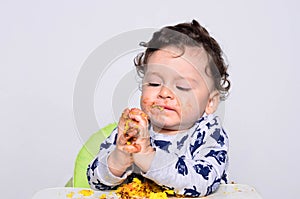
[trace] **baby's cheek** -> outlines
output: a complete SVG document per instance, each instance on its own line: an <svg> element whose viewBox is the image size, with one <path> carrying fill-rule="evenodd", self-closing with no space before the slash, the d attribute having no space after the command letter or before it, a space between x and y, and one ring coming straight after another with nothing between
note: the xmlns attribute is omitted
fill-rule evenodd
<svg viewBox="0 0 300 199"><path fill-rule="evenodd" d="M143 98L143 95L141 98L141 102L140 102L142 110L147 113L150 109L150 107L152 103L153 102L150 102L149 98Z"/></svg>
<svg viewBox="0 0 300 199"><path fill-rule="evenodd" d="M187 114L189 115L194 113L192 112L195 112L197 108L197 106L195 106L195 104L189 101L185 101L187 102L184 102L181 104L181 108L183 115L187 115Z"/></svg>
<svg viewBox="0 0 300 199"><path fill-rule="evenodd" d="M142 104L146 104L149 103L149 98L144 98L146 97L141 96L141 102Z"/></svg>
<svg viewBox="0 0 300 199"><path fill-rule="evenodd" d="M192 108L192 105L189 103L182 105L183 108L182 108L185 112L189 112Z"/></svg>

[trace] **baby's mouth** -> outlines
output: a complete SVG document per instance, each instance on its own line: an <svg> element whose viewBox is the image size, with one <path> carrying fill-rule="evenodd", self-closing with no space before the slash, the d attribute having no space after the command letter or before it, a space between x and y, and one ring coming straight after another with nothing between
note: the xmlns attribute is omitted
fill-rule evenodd
<svg viewBox="0 0 300 199"><path fill-rule="evenodd" d="M153 109L157 109L161 111L163 111L165 108L162 106L155 104L151 105L152 110Z"/></svg>

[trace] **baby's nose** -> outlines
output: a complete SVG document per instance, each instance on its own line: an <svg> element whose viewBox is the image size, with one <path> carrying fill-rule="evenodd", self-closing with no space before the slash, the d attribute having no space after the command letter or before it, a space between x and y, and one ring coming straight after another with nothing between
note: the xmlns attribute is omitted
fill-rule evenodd
<svg viewBox="0 0 300 199"><path fill-rule="evenodd" d="M168 98L172 99L174 98L174 94L171 89L166 86L162 86L160 91L159 93L159 97L164 98L162 99Z"/></svg>

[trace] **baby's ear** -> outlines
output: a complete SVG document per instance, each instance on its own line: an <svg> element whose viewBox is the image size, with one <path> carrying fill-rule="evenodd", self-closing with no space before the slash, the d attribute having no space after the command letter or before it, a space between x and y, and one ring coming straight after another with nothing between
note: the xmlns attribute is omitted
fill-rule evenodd
<svg viewBox="0 0 300 199"><path fill-rule="evenodd" d="M207 113L205 114L211 114L215 112L217 110L220 99L220 95L218 91L216 90L214 90L214 91L210 93L210 96L206 106L205 112Z"/></svg>

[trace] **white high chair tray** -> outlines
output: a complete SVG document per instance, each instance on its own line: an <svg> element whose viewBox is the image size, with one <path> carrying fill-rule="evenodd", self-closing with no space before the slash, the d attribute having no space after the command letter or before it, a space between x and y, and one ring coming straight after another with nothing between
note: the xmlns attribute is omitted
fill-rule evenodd
<svg viewBox="0 0 300 199"><path fill-rule="evenodd" d="M118 199L118 198L113 192L105 191L95 191L89 196L85 196L80 193L80 191L84 190L88 191L91 189L83 188L58 187L56 188L49 188L39 191L34 195L32 199L99 199L99 198L102 194L106 194L107 198L108 199ZM217 191L214 193L208 196L202 198L209 199L262 199L260 195L255 191L255 189L250 186L241 184L221 184Z"/></svg>

